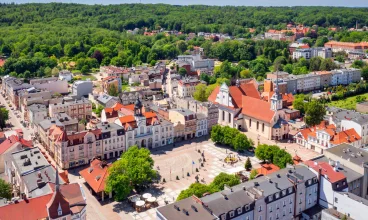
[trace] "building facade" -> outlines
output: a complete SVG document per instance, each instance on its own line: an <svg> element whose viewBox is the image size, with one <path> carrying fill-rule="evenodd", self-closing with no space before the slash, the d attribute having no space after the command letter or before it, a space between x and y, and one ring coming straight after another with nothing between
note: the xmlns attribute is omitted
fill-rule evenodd
<svg viewBox="0 0 368 220"><path fill-rule="evenodd" d="M80 100L76 100L71 102L67 102L51 104L49 106L49 116L53 118L55 114L60 113L67 113L70 117L74 118L83 119L87 119L91 118L92 114L92 104L87 99L84 99Z"/></svg>

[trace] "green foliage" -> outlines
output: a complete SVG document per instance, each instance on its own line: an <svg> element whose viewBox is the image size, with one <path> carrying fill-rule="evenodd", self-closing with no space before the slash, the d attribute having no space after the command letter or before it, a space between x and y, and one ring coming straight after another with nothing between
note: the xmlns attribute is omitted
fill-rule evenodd
<svg viewBox="0 0 368 220"><path fill-rule="evenodd" d="M187 75L187 70L184 68L179 68L178 72L182 77L183 75L183 77Z"/></svg>
<svg viewBox="0 0 368 220"><path fill-rule="evenodd" d="M237 129L226 126L224 126L216 125L212 127L211 134L211 138L213 142L230 146L235 150L239 151L240 150L246 150L250 148L251 147L251 143L250 139L248 139L246 135L242 133L238 130Z"/></svg>
<svg viewBox="0 0 368 220"><path fill-rule="evenodd" d="M224 185L226 185L230 187L240 184L240 180L237 176L233 174L229 174L225 173L222 172L216 176L210 185L210 187L218 191L224 190Z"/></svg>
<svg viewBox="0 0 368 220"><path fill-rule="evenodd" d="M362 68L361 72L361 76L362 76L364 80L368 80L368 66L366 66Z"/></svg>
<svg viewBox="0 0 368 220"><path fill-rule="evenodd" d="M108 94L111 96L115 96L116 98L119 94L119 92L117 87L114 83L109 86L108 87Z"/></svg>
<svg viewBox="0 0 368 220"><path fill-rule="evenodd" d="M285 168L287 164L293 164L293 161L291 155L283 149L282 150L278 150L274 156L273 161L273 163L281 169Z"/></svg>
<svg viewBox="0 0 368 220"><path fill-rule="evenodd" d="M87 125L87 120L84 118L80 120L79 123L80 124Z"/></svg>
<svg viewBox="0 0 368 220"><path fill-rule="evenodd" d="M258 171L255 169L253 169L250 174L249 180L250 179L251 180L255 179L258 174Z"/></svg>
<svg viewBox="0 0 368 220"><path fill-rule="evenodd" d="M2 129L6 127L6 122L9 118L9 111L5 108L0 108L0 128Z"/></svg>
<svg viewBox="0 0 368 220"><path fill-rule="evenodd" d="M206 90L206 85L201 83L199 84L195 87L195 92L193 94L193 98L198 101L202 102L207 101L208 95L207 97Z"/></svg>
<svg viewBox="0 0 368 220"><path fill-rule="evenodd" d="M247 170L251 170L252 169L252 165L249 157L248 157L244 166L245 169Z"/></svg>
<svg viewBox="0 0 368 220"><path fill-rule="evenodd" d="M323 119L324 116L326 112L324 107L320 102L316 100L312 100L312 101L308 103L305 107L306 111L306 114L305 121L308 126L312 126L320 124L320 123Z"/></svg>
<svg viewBox="0 0 368 220"><path fill-rule="evenodd" d="M98 107L96 109L92 110L99 118L101 116L101 112L105 109L104 108L102 105L98 105Z"/></svg>
<svg viewBox="0 0 368 220"><path fill-rule="evenodd" d="M10 200L12 195L12 188L11 184L10 184L6 182L2 179L0 179L0 198L5 198L9 200Z"/></svg>
<svg viewBox="0 0 368 220"><path fill-rule="evenodd" d="M214 178L213 182L208 185L200 183L194 183L190 185L188 189L181 191L178 197L177 196L177 201L190 197L194 195L200 198L206 193L214 193L223 190L225 184L231 187L235 185L241 184L240 183L240 181L238 177L232 174L220 173L219 175Z"/></svg>
<svg viewBox="0 0 368 220"><path fill-rule="evenodd" d="M305 106L304 97L302 96L296 96L293 103L293 108L298 110L302 113L306 112L305 111Z"/></svg>
<svg viewBox="0 0 368 220"><path fill-rule="evenodd" d="M351 67L360 69L368 65L366 64L368 63L363 62L365 61L360 60L356 60L352 63Z"/></svg>
<svg viewBox="0 0 368 220"><path fill-rule="evenodd" d="M139 148L136 146L131 146L127 151L123 153L120 160L115 161L109 169L109 176L106 182L106 192L114 192L116 200L122 200L126 198L133 189L139 190L143 186L145 186L151 182L156 176L156 172L153 168L154 162L150 155L150 151L145 148Z"/></svg>

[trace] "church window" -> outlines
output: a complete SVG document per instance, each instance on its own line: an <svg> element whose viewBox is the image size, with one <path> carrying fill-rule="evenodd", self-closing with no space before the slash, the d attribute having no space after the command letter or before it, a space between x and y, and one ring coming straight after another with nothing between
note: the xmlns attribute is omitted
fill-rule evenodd
<svg viewBox="0 0 368 220"><path fill-rule="evenodd" d="M251 123L252 123L251 119L249 119L249 129L251 127Z"/></svg>
<svg viewBox="0 0 368 220"><path fill-rule="evenodd" d="M263 122L262 124L262 132L264 132L264 131L265 126Z"/></svg>
<svg viewBox="0 0 368 220"><path fill-rule="evenodd" d="M259 122L257 120L257 126L256 127L258 131L259 128Z"/></svg>

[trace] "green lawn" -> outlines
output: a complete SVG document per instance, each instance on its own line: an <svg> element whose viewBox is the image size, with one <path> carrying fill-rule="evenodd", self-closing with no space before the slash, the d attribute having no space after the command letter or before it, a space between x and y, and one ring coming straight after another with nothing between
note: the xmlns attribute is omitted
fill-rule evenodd
<svg viewBox="0 0 368 220"><path fill-rule="evenodd" d="M356 108L356 98L357 96L353 96L348 98L336 101L333 101L327 104L330 106L332 106L346 109L355 110ZM368 97L368 93L365 93L365 94L358 95L362 97L364 97L367 101Z"/></svg>

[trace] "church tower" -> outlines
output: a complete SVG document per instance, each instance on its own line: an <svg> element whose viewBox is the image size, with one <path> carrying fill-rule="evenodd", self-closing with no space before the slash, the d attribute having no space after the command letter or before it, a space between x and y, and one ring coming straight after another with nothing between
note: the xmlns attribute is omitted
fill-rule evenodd
<svg viewBox="0 0 368 220"><path fill-rule="evenodd" d="M140 97L138 97L135 103L134 110L134 115L137 116L142 116L142 110L143 106L139 98Z"/></svg>
<svg viewBox="0 0 368 220"><path fill-rule="evenodd" d="M282 109L282 96L279 92L278 83L278 72L276 72L276 89L275 87L274 93L271 98L271 110L276 111Z"/></svg>

